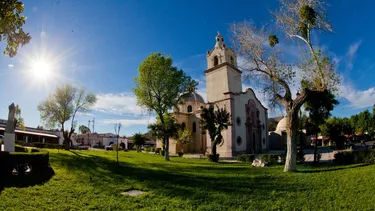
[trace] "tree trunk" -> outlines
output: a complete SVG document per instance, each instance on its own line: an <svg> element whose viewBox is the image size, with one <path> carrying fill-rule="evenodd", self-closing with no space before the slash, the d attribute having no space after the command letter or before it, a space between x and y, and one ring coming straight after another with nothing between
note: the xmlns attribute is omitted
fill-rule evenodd
<svg viewBox="0 0 375 211"><path fill-rule="evenodd" d="M211 154L214 156L216 156L217 152L217 150L216 143L212 142L211 150Z"/></svg>
<svg viewBox="0 0 375 211"><path fill-rule="evenodd" d="M165 149L164 154L165 152L164 156L165 154L164 160L166 161L170 161L169 156L169 137L166 137L164 138L165 142Z"/></svg>
<svg viewBox="0 0 375 211"><path fill-rule="evenodd" d="M318 134L316 132L315 136L314 151L314 164L317 160L317 143L318 139L316 138L318 138Z"/></svg>
<svg viewBox="0 0 375 211"><path fill-rule="evenodd" d="M298 109L294 109L287 112L288 123L287 126L287 152L285 165L284 170L284 172L289 172L296 171L297 145L296 143L297 141L298 118Z"/></svg>

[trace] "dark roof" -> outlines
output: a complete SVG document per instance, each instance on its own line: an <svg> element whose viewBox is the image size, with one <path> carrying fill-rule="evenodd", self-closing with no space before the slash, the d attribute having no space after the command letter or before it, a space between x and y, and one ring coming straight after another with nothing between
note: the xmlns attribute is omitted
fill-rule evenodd
<svg viewBox="0 0 375 211"><path fill-rule="evenodd" d="M185 101L194 102L196 102L205 103L203 97L197 93L193 92L195 93L191 93L189 97L185 98Z"/></svg>

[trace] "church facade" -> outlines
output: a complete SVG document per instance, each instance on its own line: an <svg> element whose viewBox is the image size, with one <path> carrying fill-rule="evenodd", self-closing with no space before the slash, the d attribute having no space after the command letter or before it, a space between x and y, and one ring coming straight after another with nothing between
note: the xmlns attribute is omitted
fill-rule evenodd
<svg viewBox="0 0 375 211"><path fill-rule="evenodd" d="M223 37L219 33L216 37L216 43L212 51L208 51L206 56L207 60L207 68L204 72L206 77L206 82L207 102L204 101L203 97L195 93L185 100L184 104L179 106L179 110L174 113L178 122L183 125L192 132L192 143L184 147L184 153L210 153L211 141L208 133L204 135L201 133L201 129L199 125L201 106L208 106L213 103L220 108L225 107L227 111L231 114L231 123L227 130L222 131L224 141L217 146L217 151L220 157L232 157L240 154L249 153L259 153L268 150L268 132L267 123L268 115L267 110L257 98L253 90L249 88L244 91L242 89L242 73L237 66L237 59L235 51L225 45ZM174 140L170 140L169 153L174 154L180 151L180 147ZM160 142L157 146L160 147Z"/></svg>

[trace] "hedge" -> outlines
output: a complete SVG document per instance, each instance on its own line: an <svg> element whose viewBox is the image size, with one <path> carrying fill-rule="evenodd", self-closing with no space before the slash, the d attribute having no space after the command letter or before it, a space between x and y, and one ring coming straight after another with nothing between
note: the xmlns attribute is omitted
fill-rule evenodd
<svg viewBox="0 0 375 211"><path fill-rule="evenodd" d="M253 161L255 157L255 155L253 154L243 154L239 155L235 158L239 161L244 162L249 162L249 163L253 162Z"/></svg>
<svg viewBox="0 0 375 211"><path fill-rule="evenodd" d="M29 146L38 148L42 148L57 149L63 149L63 145L57 144L48 143L36 142L28 143L21 141L16 141L14 142L18 145L25 146Z"/></svg>
<svg viewBox="0 0 375 211"><path fill-rule="evenodd" d="M359 163L374 164L375 162L375 149L365 149L367 150L351 151L346 151L337 153L333 156L335 157L334 162L338 164L350 164Z"/></svg>
<svg viewBox="0 0 375 211"><path fill-rule="evenodd" d="M33 172L41 170L45 168L48 168L49 164L49 155L48 151L42 151L38 152L30 152L32 153L24 152L0 152L0 175L5 177L8 176L12 175L12 173L13 169L17 169L19 173L21 175L25 173L25 167L27 166L31 167L32 171Z"/></svg>
<svg viewBox="0 0 375 211"><path fill-rule="evenodd" d="M283 161L283 156L280 154L260 154L258 158L259 159L268 163L269 164L275 164L279 163L279 159L280 157L282 163Z"/></svg>

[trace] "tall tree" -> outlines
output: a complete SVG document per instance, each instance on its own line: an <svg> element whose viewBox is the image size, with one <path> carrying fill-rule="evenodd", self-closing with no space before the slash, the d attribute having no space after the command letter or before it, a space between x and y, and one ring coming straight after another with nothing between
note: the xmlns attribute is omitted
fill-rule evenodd
<svg viewBox="0 0 375 211"><path fill-rule="evenodd" d="M136 147L137 152L140 152L140 148L143 144L144 146L145 140L145 138L143 134L139 133L135 133L133 136L133 143Z"/></svg>
<svg viewBox="0 0 375 211"><path fill-rule="evenodd" d="M21 15L24 11L24 5L22 1L16 0L0 0L0 40L8 42L5 48L4 54L10 56L8 57L13 57L17 54L18 48L20 45L22 46L30 42L31 37L30 37L29 33L25 33L22 28L26 21L26 16Z"/></svg>
<svg viewBox="0 0 375 211"><path fill-rule="evenodd" d="M357 127L362 129L362 132L365 133L371 134L373 131L372 132L373 119L372 114L368 111L370 110L367 110L363 111L358 114Z"/></svg>
<svg viewBox="0 0 375 211"><path fill-rule="evenodd" d="M330 59L314 44L311 36L313 32L317 32L316 36L322 32L332 32L331 24L326 20L326 4L320 0L280 0L281 6L276 12L272 13L280 29L285 33L287 38L298 42L303 50L300 55L297 66L290 65L286 63L282 53L282 49L278 47L279 40L276 35L272 34L270 30L265 27L258 28L254 24L246 22L232 25L232 30L234 38L234 42L238 50L239 55L248 61L248 67L243 67L244 71L255 77L258 77L264 86L265 92L271 95L274 103L281 104L285 109L288 121L287 128L287 152L284 172L296 171L296 145L298 125L298 113L300 108L314 92L334 91L339 83L339 78ZM300 90L294 98L292 94L291 85L301 84ZM296 75L296 71L300 71L303 83L295 83Z"/></svg>
<svg viewBox="0 0 375 211"><path fill-rule="evenodd" d="M53 128L58 124L61 128L62 133L63 131L64 143L67 148L71 145L71 136L74 132L75 124L75 117L77 113L85 113L89 112L90 108L95 104L97 100L96 96L92 93L87 93L83 88L79 89L75 87L70 84L66 84L59 86L55 89L54 93L51 93L48 98L43 101L38 105L38 109L40 113L41 118L45 126L49 128ZM71 119L70 131L64 129L64 123Z"/></svg>
<svg viewBox="0 0 375 211"><path fill-rule="evenodd" d="M23 117L21 115L21 109L18 104L17 106L16 104L15 113L15 117L16 127L18 127L22 130L26 130L26 128Z"/></svg>
<svg viewBox="0 0 375 211"><path fill-rule="evenodd" d="M135 79L135 87L134 92L137 98L137 103L151 112L155 112L160 121L162 130L166 130L164 115L165 114L174 107L181 103L183 99L191 94L194 90L197 84L191 77L186 75L186 73L172 66L172 57L165 57L159 53L153 53L142 62L138 69L139 75ZM169 137L165 131L163 138L166 150L165 153L165 160L169 162Z"/></svg>
<svg viewBox="0 0 375 211"><path fill-rule="evenodd" d="M211 141L211 155L209 156L212 156L211 160L215 162L219 161L218 160L217 151L217 145L222 143L224 141L223 137L221 133L223 130L227 129L230 123L230 115L227 111L225 107L221 108L217 107L215 111L215 107L212 103L208 108L202 107L201 115L200 124L202 128L202 132L205 133L207 130Z"/></svg>
<svg viewBox="0 0 375 211"><path fill-rule="evenodd" d="M164 126L162 123L159 117L157 117L157 122L153 124L150 124L148 127L152 136L153 136L159 140L163 140L162 145L164 153L168 148L166 148L164 140L164 137L172 138L176 138L178 135L178 130L181 126L178 124L176 119L169 113L163 115L164 117Z"/></svg>
<svg viewBox="0 0 375 211"><path fill-rule="evenodd" d="M304 105L307 112L308 110L309 114L309 119L311 123L311 129L314 135L315 135L314 152L314 162L318 161L317 160L317 139L319 130L319 126L322 124L331 116L331 112L334 108L339 102L335 99L335 97L332 93L327 90L322 91L324 92L316 92L312 94L311 95L307 100Z"/></svg>
<svg viewBox="0 0 375 211"><path fill-rule="evenodd" d="M79 130L81 134L91 133L89 132L91 132L90 128L86 127L88 126L82 125L80 127L79 125Z"/></svg>

